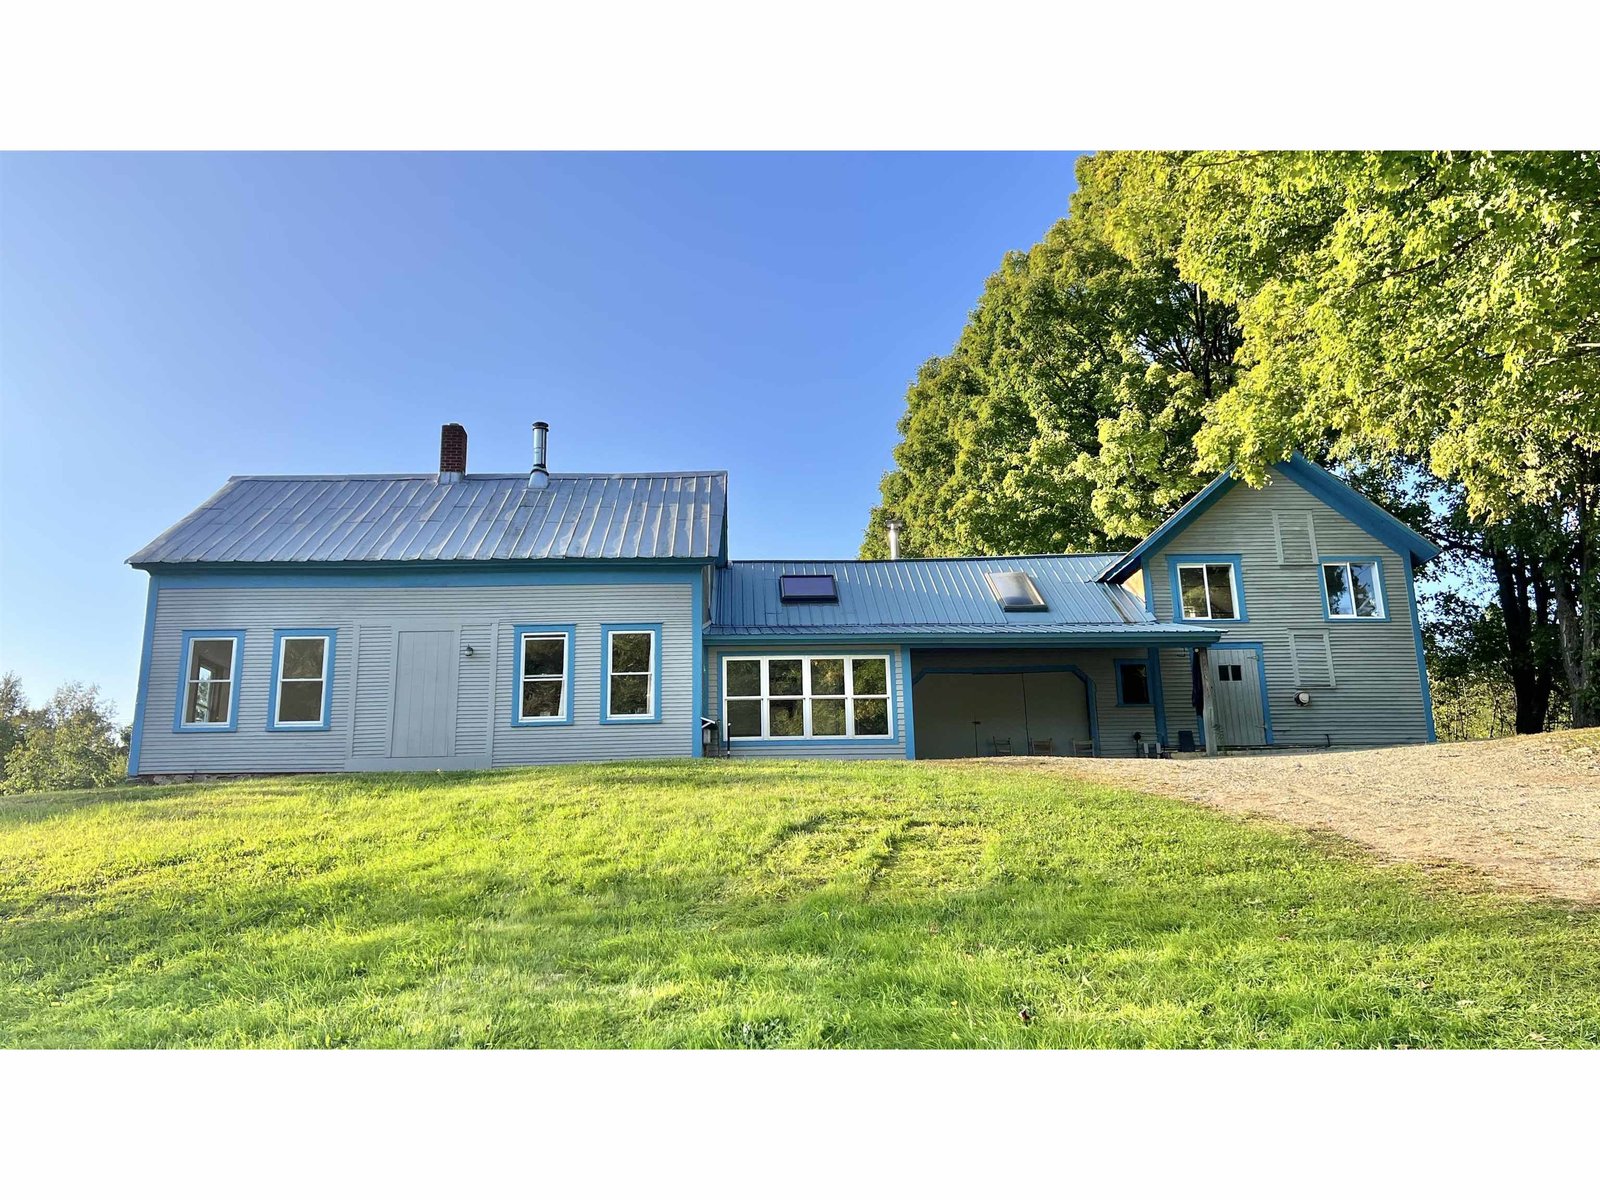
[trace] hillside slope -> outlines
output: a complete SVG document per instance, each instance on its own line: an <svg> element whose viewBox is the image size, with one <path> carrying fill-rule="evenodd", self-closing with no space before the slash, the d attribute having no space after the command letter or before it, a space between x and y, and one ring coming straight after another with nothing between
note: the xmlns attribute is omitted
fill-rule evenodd
<svg viewBox="0 0 1600 1200"><path fill-rule="evenodd" d="M1600 1041L1600 915L1536 903L1366 860L1346 844L1010 764L677 762L426 776L300 777L0 803L0 1044L16 1046L1193 1046L1580 1045Z"/></svg>

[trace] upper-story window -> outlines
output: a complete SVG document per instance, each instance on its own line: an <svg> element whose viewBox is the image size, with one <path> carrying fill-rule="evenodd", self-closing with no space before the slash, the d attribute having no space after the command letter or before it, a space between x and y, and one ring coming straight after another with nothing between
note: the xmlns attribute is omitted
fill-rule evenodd
<svg viewBox="0 0 1600 1200"><path fill-rule="evenodd" d="M1326 617L1332 620L1382 619L1385 615L1379 569L1377 560L1323 560L1322 571Z"/></svg>
<svg viewBox="0 0 1600 1200"><path fill-rule="evenodd" d="M1194 561L1177 565L1178 596L1183 620L1243 620L1243 607L1240 599L1237 564L1229 561Z"/></svg>

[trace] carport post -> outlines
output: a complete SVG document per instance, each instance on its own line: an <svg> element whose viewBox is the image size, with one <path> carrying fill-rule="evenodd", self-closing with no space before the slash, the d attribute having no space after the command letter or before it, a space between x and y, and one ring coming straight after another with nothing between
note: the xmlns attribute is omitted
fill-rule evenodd
<svg viewBox="0 0 1600 1200"><path fill-rule="evenodd" d="M1218 739L1215 715L1215 695L1208 648L1200 647L1196 651L1199 662L1202 692L1202 724L1204 735L1205 752L1207 756L1215 756L1218 752Z"/></svg>

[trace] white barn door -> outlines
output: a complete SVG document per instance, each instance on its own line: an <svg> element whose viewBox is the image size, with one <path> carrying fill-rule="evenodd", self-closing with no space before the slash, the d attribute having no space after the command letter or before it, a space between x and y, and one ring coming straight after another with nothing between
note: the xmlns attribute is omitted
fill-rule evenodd
<svg viewBox="0 0 1600 1200"><path fill-rule="evenodd" d="M1223 746L1258 746L1266 744L1267 736L1258 649L1250 648L1234 648L1219 644L1212 647L1210 653L1214 678L1214 699L1216 710L1216 726Z"/></svg>
<svg viewBox="0 0 1600 1200"><path fill-rule="evenodd" d="M402 629L397 632L392 734L390 757L412 759L449 757L454 753L456 693L457 631L453 629Z"/></svg>

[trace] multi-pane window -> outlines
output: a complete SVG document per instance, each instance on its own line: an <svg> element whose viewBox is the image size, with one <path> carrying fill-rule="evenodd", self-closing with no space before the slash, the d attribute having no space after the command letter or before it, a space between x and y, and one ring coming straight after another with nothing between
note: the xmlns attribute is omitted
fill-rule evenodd
<svg viewBox="0 0 1600 1200"><path fill-rule="evenodd" d="M238 639L232 636L197 637L188 640L185 661L184 689L180 710L181 726L206 727L229 726L233 712Z"/></svg>
<svg viewBox="0 0 1600 1200"><path fill-rule="evenodd" d="M535 721L564 721L567 709L567 667L570 650L568 635L564 632L540 632L522 632L519 647L520 681L519 694L520 698L519 719L524 722Z"/></svg>
<svg viewBox="0 0 1600 1200"><path fill-rule="evenodd" d="M783 656L767 658L735 658L724 660L724 717L728 738L830 738L885 737L890 735L889 659L882 656Z"/></svg>
<svg viewBox="0 0 1600 1200"><path fill-rule="evenodd" d="M273 697L273 727L321 727L326 723L332 636L322 633L280 633L277 640L275 693Z"/></svg>
<svg viewBox="0 0 1600 1200"><path fill-rule="evenodd" d="M1327 614L1330 619L1382 619L1384 612L1377 564L1374 560L1357 561L1324 562L1322 568Z"/></svg>
<svg viewBox="0 0 1600 1200"><path fill-rule="evenodd" d="M1239 611L1234 570L1231 562L1182 564L1177 567L1183 618L1191 620L1237 620Z"/></svg>
<svg viewBox="0 0 1600 1200"><path fill-rule="evenodd" d="M607 676L606 685L606 719L651 719L655 712L655 672L657 632L652 629L630 630L607 630L606 645Z"/></svg>

